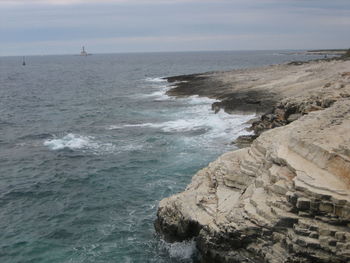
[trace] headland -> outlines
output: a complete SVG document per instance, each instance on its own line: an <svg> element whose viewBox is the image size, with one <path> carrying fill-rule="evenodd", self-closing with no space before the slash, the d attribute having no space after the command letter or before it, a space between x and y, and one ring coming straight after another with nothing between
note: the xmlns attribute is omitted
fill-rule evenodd
<svg viewBox="0 0 350 263"><path fill-rule="evenodd" d="M175 84L168 94L175 96L198 95L218 99L212 106L214 111L224 110L230 113L256 113L258 118L251 122L252 135L239 138L236 143L241 149L224 154L194 175L191 182L183 192L164 199L160 202L155 225L157 231L168 241L182 241L194 238L201 256L201 261L226 263L231 262L332 262L337 263L350 261L350 60L346 58L303 62L296 62L257 68L170 77L168 81Z"/></svg>

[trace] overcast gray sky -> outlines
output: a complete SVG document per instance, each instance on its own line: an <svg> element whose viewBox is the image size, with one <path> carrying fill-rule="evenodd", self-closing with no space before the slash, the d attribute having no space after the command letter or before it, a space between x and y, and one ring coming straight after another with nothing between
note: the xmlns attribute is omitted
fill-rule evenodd
<svg viewBox="0 0 350 263"><path fill-rule="evenodd" d="M168 51L219 50L311 49L326 48L350 48L350 0L0 0L0 55L57 54L76 54L84 44L89 52L94 53Z"/></svg>

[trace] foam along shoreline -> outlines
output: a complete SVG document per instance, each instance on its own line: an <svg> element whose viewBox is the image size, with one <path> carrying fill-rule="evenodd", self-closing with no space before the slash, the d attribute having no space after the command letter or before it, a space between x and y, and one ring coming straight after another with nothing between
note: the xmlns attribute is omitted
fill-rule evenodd
<svg viewBox="0 0 350 263"><path fill-rule="evenodd" d="M196 174L185 191L160 201L155 228L168 241L182 241L194 238L203 262L349 262L350 258L350 99L350 60L324 60L305 63L293 63L250 69L208 73L167 78L170 83L182 81L168 91L169 95L181 97L195 94L221 100L212 106L215 111L224 110L231 113L242 112L254 112L262 114L259 120L252 123L256 138L250 146L223 155Z"/></svg>
<svg viewBox="0 0 350 263"><path fill-rule="evenodd" d="M181 81L169 82L166 77L156 77L152 78L147 78L144 80L155 84L153 92L141 95L144 97L156 101L171 101L176 99L178 103L183 104L180 116L184 115L179 118L178 114L168 116L169 120L162 122L133 123L120 125L112 125L107 129L120 129L136 127L141 128L148 128L159 129L163 132L167 133L186 132L193 132L197 134L200 132L206 133L210 138L229 137L231 133L236 133L237 137L243 134L249 134L251 133L246 131L247 126L246 122L255 117L255 114L235 114L235 115L222 112L215 114L210 108L210 106L218 101L217 99L196 95L197 94L179 97L166 94L175 86L183 83L187 81Z"/></svg>
<svg viewBox="0 0 350 263"><path fill-rule="evenodd" d="M167 90L166 94L170 96L181 97L191 96L195 95L212 98L219 101L212 103L212 109L216 112L223 110L228 113L239 114L250 114L254 113L262 117L251 121L252 124L249 130L254 131L254 135L250 136L243 136L236 140L236 146L245 146L258 136L264 131L273 128L283 126L293 121L299 117L311 111L321 108L327 108L334 102L333 89L330 82L338 77L336 72L347 72L346 63L347 59L334 58L302 62L293 62L282 64L250 69L244 69L221 72L211 72L199 74L183 75L166 78L168 82L172 84L171 89ZM312 100L307 99L313 96L316 97ZM339 96L341 92L336 95Z"/></svg>

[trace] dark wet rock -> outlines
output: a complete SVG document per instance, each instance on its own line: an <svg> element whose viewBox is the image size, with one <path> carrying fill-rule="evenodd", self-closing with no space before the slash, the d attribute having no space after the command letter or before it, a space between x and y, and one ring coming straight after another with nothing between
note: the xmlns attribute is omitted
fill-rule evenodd
<svg viewBox="0 0 350 263"><path fill-rule="evenodd" d="M257 112L261 113L266 111L270 108L277 102L275 94L268 93L267 91L262 92L250 90L244 91L244 90L233 92L224 83L220 83L217 79L212 78L212 73L207 73L203 74L183 75L166 78L168 82L174 84L173 88L167 92L168 95L180 97L196 95L217 99L220 101L213 103L212 108L216 113L222 109L228 113L246 112L250 113L253 112Z"/></svg>

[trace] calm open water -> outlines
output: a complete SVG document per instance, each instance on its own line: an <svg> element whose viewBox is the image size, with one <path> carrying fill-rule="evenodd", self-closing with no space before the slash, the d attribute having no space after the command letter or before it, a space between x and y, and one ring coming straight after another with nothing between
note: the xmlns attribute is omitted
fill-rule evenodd
<svg viewBox="0 0 350 263"><path fill-rule="evenodd" d="M256 51L252 52L201 52L95 55L87 57L71 56L34 56L26 58L27 66L21 66L21 57L0 57L0 263L45 262L157 262L192 262L195 252L194 244L190 242L167 244L157 237L153 227L158 203L161 199L184 189L195 172L226 151L234 149L229 143L239 135L244 133L244 122L253 116L236 116L223 113L215 114L210 110L213 100L195 97L176 99L166 96L167 83L158 77L218 70L224 70L315 58L315 56L285 55L272 51Z"/></svg>

